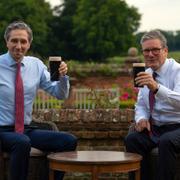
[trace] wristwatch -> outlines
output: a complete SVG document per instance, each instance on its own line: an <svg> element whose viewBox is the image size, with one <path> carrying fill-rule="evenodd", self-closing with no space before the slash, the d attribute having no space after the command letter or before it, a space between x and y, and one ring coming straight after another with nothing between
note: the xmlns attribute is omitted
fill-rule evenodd
<svg viewBox="0 0 180 180"><path fill-rule="evenodd" d="M153 93L154 94L156 94L158 91L160 86L159 83L157 87Z"/></svg>

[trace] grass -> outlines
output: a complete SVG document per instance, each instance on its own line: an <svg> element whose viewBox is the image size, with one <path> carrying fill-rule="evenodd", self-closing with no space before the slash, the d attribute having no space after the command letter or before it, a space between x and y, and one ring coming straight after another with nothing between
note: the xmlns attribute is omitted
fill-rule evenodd
<svg viewBox="0 0 180 180"><path fill-rule="evenodd" d="M39 97L37 96L34 102L34 108L41 109L52 109L50 108L54 109L58 109L62 108L62 105L64 101L63 100L59 100L54 98L55 99L46 99L48 100L39 99Z"/></svg>

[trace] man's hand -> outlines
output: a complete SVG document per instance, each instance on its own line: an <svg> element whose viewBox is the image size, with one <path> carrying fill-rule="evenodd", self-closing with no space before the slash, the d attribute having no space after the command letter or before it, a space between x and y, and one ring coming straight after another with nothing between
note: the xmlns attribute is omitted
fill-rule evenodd
<svg viewBox="0 0 180 180"><path fill-rule="evenodd" d="M63 76L67 74L68 69L67 64L63 61L62 61L59 67L59 70L60 76Z"/></svg>
<svg viewBox="0 0 180 180"><path fill-rule="evenodd" d="M136 131L140 132L144 130L145 129L149 130L148 131L152 130L150 129L150 125L149 120L145 119L141 119L138 123L135 124L135 127Z"/></svg>
<svg viewBox="0 0 180 180"><path fill-rule="evenodd" d="M146 72L141 72L137 74L137 78L135 78L135 82L139 85L143 86L146 85L150 90L154 92L158 87L158 83L153 79L152 75Z"/></svg>

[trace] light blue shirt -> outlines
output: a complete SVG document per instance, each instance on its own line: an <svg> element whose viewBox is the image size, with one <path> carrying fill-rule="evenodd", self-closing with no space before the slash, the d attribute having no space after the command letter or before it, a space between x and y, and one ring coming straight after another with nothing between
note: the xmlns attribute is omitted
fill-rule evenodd
<svg viewBox="0 0 180 180"><path fill-rule="evenodd" d="M155 102L154 109L152 113L152 118L153 118L156 125L160 125L170 123L180 123L180 64L178 63L173 59L166 59L165 63L164 63L158 71L156 71L157 75L156 80L157 81L159 85L159 89L155 96ZM149 99L149 90L146 85L144 88L140 88L140 90L138 94L138 98L137 102L135 106L135 121L137 122L142 119L146 119L148 120L150 116ZM152 74L152 69L148 68L150 69L145 70L151 74Z"/></svg>
<svg viewBox="0 0 180 180"><path fill-rule="evenodd" d="M21 63L21 74L23 82L24 88L24 117L25 125L29 125L32 119L32 110L33 102L35 98L37 91L40 88L44 90L53 96L59 99L64 99L68 97L69 91L69 77L67 76L60 77L60 81L50 82L50 74L47 70L47 68L40 59L33 57L29 56L25 56ZM14 125L15 117L15 87L16 67L16 63L10 55L11 54L7 53L0 56L0 126L7 125Z"/></svg>

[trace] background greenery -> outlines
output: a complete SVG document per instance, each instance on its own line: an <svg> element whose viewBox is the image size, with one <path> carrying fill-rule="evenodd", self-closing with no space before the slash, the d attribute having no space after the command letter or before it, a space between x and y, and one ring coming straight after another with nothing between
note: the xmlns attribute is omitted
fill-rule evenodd
<svg viewBox="0 0 180 180"><path fill-rule="evenodd" d="M128 6L125 0L64 0L63 4L52 9L49 3L44 0L0 0L0 54L7 52L3 36L5 29L9 23L19 20L24 21L30 25L34 34L34 40L29 54L35 55L39 57L47 63L48 56L52 55L54 56L59 55L66 59L69 59L68 63L69 67L69 73L84 77L97 73L103 76L117 76L120 70L124 69L124 62L128 49L133 46L138 48L140 51L139 42L143 32L136 33L140 24L141 16L137 8ZM174 58L180 62L180 35L180 30L175 32L171 31L165 31L161 30L167 38L170 52L169 56ZM120 107L128 107L134 105L134 98L129 98L125 101L120 100Z"/></svg>
<svg viewBox="0 0 180 180"><path fill-rule="evenodd" d="M97 75L106 76L115 77L120 75L120 71L122 73L124 70L125 72L130 71L126 68L125 67L125 62L126 56L116 56L107 58L106 63L100 62L86 61L84 62L76 60L77 61L71 60L67 61L69 69L69 74L70 76L87 77ZM176 61L180 63L180 51L171 51L173 52L169 52L168 57L170 58L174 58ZM143 56L139 54L139 58L143 61Z"/></svg>
<svg viewBox="0 0 180 180"><path fill-rule="evenodd" d="M106 61L109 63L86 62L72 61L72 60L68 62L69 70L70 77L77 77L86 78L90 76L98 76L96 75L114 77L120 76L120 73L124 67L125 57L115 56L117 57L110 58ZM109 99L107 95L108 91L108 90L103 93L102 93L100 98L90 99L88 99L86 103L89 104L96 104L96 107L107 108L115 108L119 107L120 109L125 108L134 108L134 107L136 100L138 91L135 87L134 89L133 82L129 81L125 83L120 85L120 88L119 97L114 99L115 98ZM35 104L38 104L35 106L40 106L45 108L50 106L49 105L49 101L45 102L41 99L36 99ZM54 99L52 104L51 102L51 108L64 108L63 102L59 104L59 100ZM168 57L172 57L176 59L180 62L180 51L175 51L177 52L170 52ZM76 102L76 106L82 106L77 104L80 102ZM78 88L83 88L83 86L82 86ZM116 88L116 86L114 87L111 88ZM88 104L87 107L89 106Z"/></svg>
<svg viewBox="0 0 180 180"><path fill-rule="evenodd" d="M11 22L17 20L22 20L29 24L32 28L34 33L34 39L30 54L38 56L45 60L51 55L60 55L66 59L71 59L83 62L86 61L101 62L105 62L109 59L115 60L118 58L110 58L113 57L125 56L128 48L132 46L139 47L139 42L140 38L144 32L136 33L140 23L141 16L136 7L129 7L125 0L64 0L63 4L52 9L49 4L43 0L0 0L0 54L6 52L6 46L4 42L3 36L6 26ZM165 34L168 40L168 44L171 51L180 50L180 31L175 32L162 30Z"/></svg>

